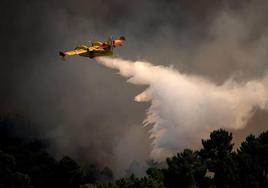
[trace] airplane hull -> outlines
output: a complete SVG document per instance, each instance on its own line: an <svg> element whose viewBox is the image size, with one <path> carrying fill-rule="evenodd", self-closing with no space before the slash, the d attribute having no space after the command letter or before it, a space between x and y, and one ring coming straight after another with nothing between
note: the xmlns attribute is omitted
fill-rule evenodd
<svg viewBox="0 0 268 188"><path fill-rule="evenodd" d="M105 42L96 41L92 43L91 42L91 46L83 45L81 45L77 47L73 50L64 52L59 52L59 54L64 60L66 56L80 55L78 56L80 56L92 58L96 57L105 56L113 56L113 48L117 46L122 46L124 41L126 40L125 37L122 36L118 39L114 40L113 41L111 37Z"/></svg>
<svg viewBox="0 0 268 188"><path fill-rule="evenodd" d="M80 56L92 58L96 57L105 56L112 56L113 54L113 52L111 51L100 51L102 52L98 51L91 51L86 53L80 54L79 53Z"/></svg>

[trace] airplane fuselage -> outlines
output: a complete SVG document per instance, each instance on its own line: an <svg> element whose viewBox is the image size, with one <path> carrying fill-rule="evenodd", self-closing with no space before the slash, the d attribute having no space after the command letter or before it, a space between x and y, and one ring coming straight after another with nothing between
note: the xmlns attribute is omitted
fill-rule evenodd
<svg viewBox="0 0 268 188"><path fill-rule="evenodd" d="M95 49L92 50L91 48L93 47L89 47L85 45L82 45L74 49L76 50L83 49L87 50L87 52L79 54L79 56L87 57L91 58L101 56L111 56L113 55L113 51L109 48L101 50L97 49L93 50Z"/></svg>
<svg viewBox="0 0 268 188"><path fill-rule="evenodd" d="M60 51L59 54L62 58L64 61L65 59L65 57L68 56L78 55L80 56L92 58L100 56L112 56L113 54L113 49L118 46L122 46L123 44L126 40L124 36L122 36L118 39L112 40L111 36L106 42L96 41L92 42L90 46L85 45L81 45L77 47L73 50L64 52Z"/></svg>

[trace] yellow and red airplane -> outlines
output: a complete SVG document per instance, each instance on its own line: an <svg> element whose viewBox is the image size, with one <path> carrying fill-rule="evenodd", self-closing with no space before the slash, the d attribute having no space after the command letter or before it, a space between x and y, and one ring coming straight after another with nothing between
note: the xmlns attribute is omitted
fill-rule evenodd
<svg viewBox="0 0 268 188"><path fill-rule="evenodd" d="M119 38L114 40L113 41L111 37L105 42L96 41L91 43L91 46L83 45L81 45L75 48L74 50L70 51L63 52L59 52L59 54L63 59L67 56L78 55L86 57L92 58L100 56L112 56L113 54L113 48L120 46L122 46L126 40L127 39L123 36L122 36Z"/></svg>

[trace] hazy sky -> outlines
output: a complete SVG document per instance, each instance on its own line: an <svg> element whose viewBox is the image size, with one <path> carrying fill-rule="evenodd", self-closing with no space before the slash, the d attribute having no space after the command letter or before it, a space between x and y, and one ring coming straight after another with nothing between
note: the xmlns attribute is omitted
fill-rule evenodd
<svg viewBox="0 0 268 188"><path fill-rule="evenodd" d="M1 33L0 94L0 113L19 113L35 123L41 135L49 139L52 143L51 152L59 157L63 154L70 155L83 163L87 161L98 162L112 167L117 175L123 175L125 170L133 160L142 162L147 159L151 150L148 128L141 127L149 104L136 103L133 99L144 87L130 85L114 71L105 68L90 59L79 57L70 58L67 62L62 62L58 56L58 51L71 49L90 40L105 39L111 35L115 37L123 35L127 38L126 46L116 49L116 55L125 59L136 60L145 60L157 65L170 65L186 74L202 76L219 85L231 77L241 82L261 77L267 72L268 66L267 58L268 54L268 0L168 0L164 1L142 0L131 1L117 0L109 0L43 1L39 0L13 1L2 0L0 4ZM255 114L251 119L245 129L234 132L237 142L250 132L256 133L267 128L268 120L268 113L257 109Z"/></svg>

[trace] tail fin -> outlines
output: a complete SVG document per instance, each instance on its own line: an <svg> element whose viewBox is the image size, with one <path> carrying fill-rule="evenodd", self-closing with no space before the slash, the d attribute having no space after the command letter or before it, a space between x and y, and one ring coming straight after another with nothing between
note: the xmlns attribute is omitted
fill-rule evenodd
<svg viewBox="0 0 268 188"><path fill-rule="evenodd" d="M62 60L66 60L65 55L66 57L65 53L60 51L59 54L61 56Z"/></svg>
<svg viewBox="0 0 268 188"><path fill-rule="evenodd" d="M126 37L122 36L119 38L119 39L123 41L126 41Z"/></svg>

